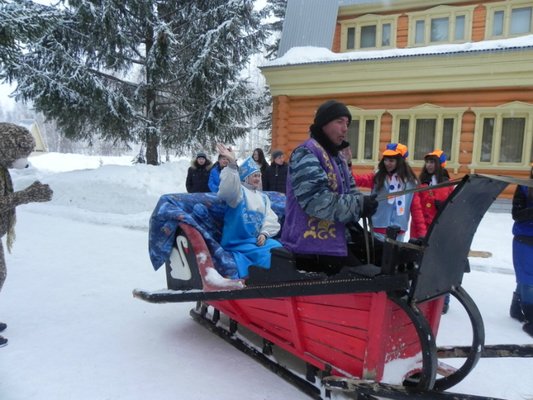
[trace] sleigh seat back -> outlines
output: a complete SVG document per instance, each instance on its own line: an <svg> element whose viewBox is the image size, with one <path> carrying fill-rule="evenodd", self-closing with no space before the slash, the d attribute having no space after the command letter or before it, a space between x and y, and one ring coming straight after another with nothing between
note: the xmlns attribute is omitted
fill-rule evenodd
<svg viewBox="0 0 533 400"><path fill-rule="evenodd" d="M477 175L466 175L456 187L439 212L431 225L424 241L423 250L419 252L418 269L411 287L410 297L417 303L442 295L461 285L464 272L469 272L469 265L468 256L474 235L483 216L500 193L504 190L508 183L485 176Z"/></svg>

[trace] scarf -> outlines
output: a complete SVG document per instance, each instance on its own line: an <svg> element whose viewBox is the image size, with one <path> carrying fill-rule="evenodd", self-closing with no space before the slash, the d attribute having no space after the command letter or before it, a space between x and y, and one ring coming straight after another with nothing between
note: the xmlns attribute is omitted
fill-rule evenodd
<svg viewBox="0 0 533 400"><path fill-rule="evenodd" d="M388 193L393 193L404 190L405 185L395 172L393 175L387 178L388 189ZM404 215L405 211L405 195L394 197L389 197L387 201L390 205L395 204L396 208L396 212L398 216Z"/></svg>
<svg viewBox="0 0 533 400"><path fill-rule="evenodd" d="M5 213L7 221L7 249L10 254L12 247L15 240L15 229L16 218L15 209L14 207L11 209L6 211ZM12 181L10 175L8 171L5 167L0 165L0 180L5 182L5 192L1 195L8 196L14 192L13 187Z"/></svg>

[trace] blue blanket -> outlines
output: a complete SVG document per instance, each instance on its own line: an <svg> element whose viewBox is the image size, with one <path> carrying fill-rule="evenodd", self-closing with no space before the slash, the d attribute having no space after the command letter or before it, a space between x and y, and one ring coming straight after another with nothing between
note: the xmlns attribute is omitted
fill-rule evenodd
<svg viewBox="0 0 533 400"><path fill-rule="evenodd" d="M164 194L159 200L150 218L149 231L149 253L151 262L155 270L161 267L169 258L177 232L179 223L185 223L197 229L203 237L211 254L216 269L222 276L235 279L238 277L236 264L231 254L223 249L220 245L224 215L227 205L217 197L216 193L180 193L176 194ZM285 195L278 192L265 192L271 200L273 209L282 224L285 211Z"/></svg>

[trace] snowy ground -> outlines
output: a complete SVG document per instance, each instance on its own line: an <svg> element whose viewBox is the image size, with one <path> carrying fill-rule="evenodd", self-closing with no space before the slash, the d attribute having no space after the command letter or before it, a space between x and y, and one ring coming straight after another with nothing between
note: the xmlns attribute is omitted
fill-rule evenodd
<svg viewBox="0 0 533 400"><path fill-rule="evenodd" d="M54 188L54 199L50 203L21 206L18 210L17 239L12 254L7 254L8 277L0 298L0 319L10 325L4 333L10 344L0 350L0 400L75 400L218 399L306 399L305 395L195 323L188 314L193 304L152 305L133 298L131 292L133 288L159 289L165 286L164 271L152 271L147 252L147 225L150 214L159 196L164 193L183 191L188 160L180 160L158 167L129 165L129 159L50 154L32 158L33 167L22 171L11 170L17 190L25 187L37 177ZM521 324L508 318L508 307L514 284L511 256L511 217L505 213L487 213L477 233L472 248L492 252L492 258L470 258L473 272L465 277L464 285L477 303L484 318L487 343L533 343L533 339L521 331ZM532 359L482 359L474 371L454 391L516 400L533 399ZM438 344L467 344L471 331L457 303L452 300L451 310L443 317Z"/></svg>

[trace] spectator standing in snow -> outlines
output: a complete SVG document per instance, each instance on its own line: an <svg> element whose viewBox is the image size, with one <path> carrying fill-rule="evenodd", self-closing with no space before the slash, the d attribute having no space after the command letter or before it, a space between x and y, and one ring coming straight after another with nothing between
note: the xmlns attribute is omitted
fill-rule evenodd
<svg viewBox="0 0 533 400"><path fill-rule="evenodd" d="M287 192L286 191L286 184L288 168L288 165L285 161L285 156L281 150L277 150L272 153L272 162L270 166L266 170L264 175L263 188L264 191L275 191L283 193Z"/></svg>
<svg viewBox="0 0 533 400"><path fill-rule="evenodd" d="M400 143L390 143L386 147L376 173L355 176L357 185L361 187L366 187L372 189L372 193L381 197L414 188L418 185L418 180L406 160L408 156L408 150L406 146ZM415 198L413 193L392 197L380 202L376 212L372 218L375 236L380 240L384 240L388 226L397 226L401 229L396 239L402 241L409 226L409 220L411 216L422 237L426 232L421 210L419 198Z"/></svg>
<svg viewBox="0 0 533 400"><path fill-rule="evenodd" d="M513 197L512 210L512 216L514 221L513 230L513 263L516 276L517 286L513 296L510 312L511 316L519 321L524 322L523 329L526 333L533 337L533 230L533 188L520 185L516 189ZM530 178L533 179L533 163L530 172Z"/></svg>
<svg viewBox="0 0 533 400"><path fill-rule="evenodd" d="M192 193L209 192L210 190L208 184L212 163L207 157L205 153L199 152L196 156L194 160L191 161L191 165L188 170L186 181L186 189L188 193Z"/></svg>
<svg viewBox="0 0 533 400"><path fill-rule="evenodd" d="M272 209L269 197L261 191L261 173L255 161L250 157L245 160L239 168L236 163L235 153L222 144L217 144L218 152L228 160L228 166L221 171L220 178L220 186L218 192L218 197L225 201L228 206L225 213L221 244L224 249L232 253L236 262L240 278L246 278L248 274L248 268L252 265L269 269L271 258L270 250L277 247L281 247L281 243L271 238L279 232L280 226L277 216Z"/></svg>
<svg viewBox="0 0 533 400"><path fill-rule="evenodd" d="M410 238L423 238L426 234L438 211L454 189L453 186L439 188L415 193L415 197L417 197L421 207L423 220L423 224L416 224L412 218L410 229ZM432 152L425 155L424 160L424 166L419 176L420 187L429 187L449 181L449 174L445 168L447 160L445 153L441 150L437 149ZM450 294L446 294L442 313L446 314L449 308ZM420 227L424 228L421 231Z"/></svg>
<svg viewBox="0 0 533 400"><path fill-rule="evenodd" d="M362 216L370 217L377 209L377 202L374 197L364 195L357 190L355 183L344 159L339 156L339 146L346 137L351 118L351 114L345 104L330 99L317 108L313 123L310 127L310 138L296 148L290 156L287 181L286 204L286 212L281 241L285 247L298 256L313 259L318 269L333 275L344 266L354 266L360 264L356 249L347 244L352 241L353 227Z"/></svg>
<svg viewBox="0 0 533 400"><path fill-rule="evenodd" d="M228 159L219 153L218 160L211 169L208 182L208 187L211 192L218 192L220 181L220 174L223 169L228 165Z"/></svg>
<svg viewBox="0 0 533 400"><path fill-rule="evenodd" d="M255 148L252 155L253 160L257 163L261 173L263 181L264 183L265 174L266 170L269 165L264 154L263 150L259 148Z"/></svg>

